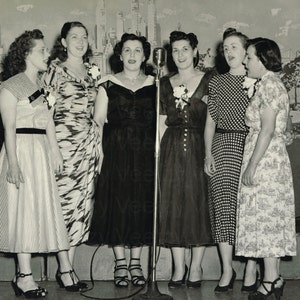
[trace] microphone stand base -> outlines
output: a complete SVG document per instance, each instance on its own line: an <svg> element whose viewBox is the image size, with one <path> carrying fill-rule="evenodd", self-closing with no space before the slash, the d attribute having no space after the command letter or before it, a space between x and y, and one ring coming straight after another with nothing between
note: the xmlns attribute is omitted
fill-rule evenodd
<svg viewBox="0 0 300 300"><path fill-rule="evenodd" d="M133 300L150 299L170 300L174 300L173 299L170 295L165 294L161 294L158 289L157 282L152 282L152 281L148 284L147 288L147 292L143 294L138 295L133 298Z"/></svg>

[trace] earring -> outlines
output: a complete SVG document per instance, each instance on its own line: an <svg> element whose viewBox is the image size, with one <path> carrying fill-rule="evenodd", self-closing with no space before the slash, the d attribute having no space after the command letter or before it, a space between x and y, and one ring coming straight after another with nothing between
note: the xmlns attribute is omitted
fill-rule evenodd
<svg viewBox="0 0 300 300"><path fill-rule="evenodd" d="M67 52L67 48L65 46L63 49L64 52Z"/></svg>

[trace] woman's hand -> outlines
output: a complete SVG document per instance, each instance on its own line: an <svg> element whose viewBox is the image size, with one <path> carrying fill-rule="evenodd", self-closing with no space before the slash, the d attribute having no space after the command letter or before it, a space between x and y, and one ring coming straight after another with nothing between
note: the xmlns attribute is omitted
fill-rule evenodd
<svg viewBox="0 0 300 300"><path fill-rule="evenodd" d="M254 178L255 173L256 169L256 166L255 166L250 162L247 167L242 176L242 184L246 185L247 186L251 186L255 185Z"/></svg>
<svg viewBox="0 0 300 300"><path fill-rule="evenodd" d="M204 161L204 170L207 175L211 176L215 173L216 169L215 162L213 156L208 156L210 157L206 157Z"/></svg>
<svg viewBox="0 0 300 300"><path fill-rule="evenodd" d="M13 165L9 166L6 177L8 182L16 185L16 188L19 189L20 185L20 183L24 183L23 175L18 165Z"/></svg>
<svg viewBox="0 0 300 300"><path fill-rule="evenodd" d="M56 151L51 151L52 160L53 164L54 172L58 175L62 173L63 169L63 158L60 151L58 150Z"/></svg>

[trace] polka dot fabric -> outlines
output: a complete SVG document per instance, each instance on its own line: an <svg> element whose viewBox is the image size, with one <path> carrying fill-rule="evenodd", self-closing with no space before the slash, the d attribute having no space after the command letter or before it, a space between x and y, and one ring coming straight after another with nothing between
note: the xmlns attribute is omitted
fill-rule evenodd
<svg viewBox="0 0 300 300"><path fill-rule="evenodd" d="M209 193L210 215L214 241L215 243L226 242L233 245L235 241L236 211L237 203L237 196L241 165L243 156L244 144L247 133L246 125L244 120L245 112L249 102L242 85L244 80L244 76L235 76L228 73L214 76L210 82L209 89L208 109L211 116L219 129L227 131L241 131L239 132L226 132L224 133L216 132L213 139L212 148L212 154L215 160L216 166L216 171L209 181Z"/></svg>

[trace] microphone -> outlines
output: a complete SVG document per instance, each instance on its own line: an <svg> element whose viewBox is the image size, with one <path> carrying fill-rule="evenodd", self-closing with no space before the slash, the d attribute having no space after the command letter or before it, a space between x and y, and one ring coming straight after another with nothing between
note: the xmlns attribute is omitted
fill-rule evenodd
<svg viewBox="0 0 300 300"><path fill-rule="evenodd" d="M153 52L153 61L155 65L159 68L165 65L166 61L166 52L164 48L158 47L160 48L155 48Z"/></svg>

